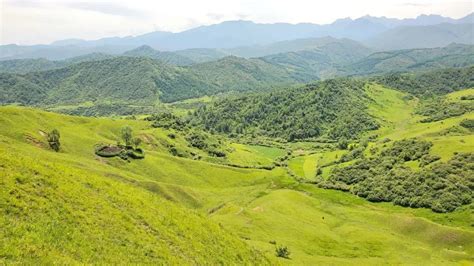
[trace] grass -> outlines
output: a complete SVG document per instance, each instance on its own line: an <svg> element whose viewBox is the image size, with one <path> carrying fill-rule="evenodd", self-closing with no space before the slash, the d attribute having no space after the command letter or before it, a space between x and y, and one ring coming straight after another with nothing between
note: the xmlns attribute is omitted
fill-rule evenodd
<svg viewBox="0 0 474 266"><path fill-rule="evenodd" d="M218 176L225 175L231 178L236 175L246 176L250 181L254 176L243 171L219 167L214 168L214 179L203 180L194 175L177 174L174 170L191 164L191 171L200 171L199 167L206 168L207 163L178 160L160 153L160 149L149 155L146 160L125 163L119 159L100 159L93 154L93 146L97 141L114 142L122 125L129 124L137 131L148 128L145 123L136 121L80 118L60 115L21 108L2 107L0 119L0 167L2 171L0 202L1 227L0 261L4 263L58 263L62 264L81 263L151 263L194 264L233 262L247 264L256 260L265 264L271 262L229 231L210 221L194 210L183 207L191 202L199 202L199 198L186 185L201 186L219 182ZM62 152L56 153L48 150L41 133L58 127L62 138ZM182 175L182 179L172 179L183 183L182 187L166 185L166 180ZM151 171L137 174L142 167ZM160 167L162 171L150 172ZM163 172L170 173L164 177Z"/></svg>
<svg viewBox="0 0 474 266"><path fill-rule="evenodd" d="M406 94L377 85L372 85L367 88L368 94L373 100L369 107L370 112L377 117L382 125L380 129L371 134L378 134L378 139L382 139L387 138L391 140L398 140L406 138L419 138L433 142L432 154L439 155L445 161L452 157L455 152L472 152L474 145L474 136L471 132L460 135L448 135L442 133L452 128L458 126L461 121L465 119L474 119L474 113L467 113L458 117L454 117L435 122L425 123L421 123L422 116L416 115L414 113L419 100L415 98L407 101ZM448 94L446 97L452 101L460 100L461 96L472 94L473 89L468 89Z"/></svg>
<svg viewBox="0 0 474 266"><path fill-rule="evenodd" d="M271 147L233 143L231 145L233 152L229 154L229 161L233 163L238 165L249 166L271 166L277 157L283 156L286 152L285 150L277 148Z"/></svg>
<svg viewBox="0 0 474 266"><path fill-rule="evenodd" d="M271 241L288 247L292 253L291 260L284 260L285 263L298 265L313 264L352 264L356 265L405 264L425 263L444 265L463 261L467 264L472 258L473 246L472 241L473 233L464 229L456 229L439 225L422 218L404 213L404 209L388 205L373 204L342 192L318 189L308 185L298 187L299 191L291 189L282 189L273 191L259 198L243 208L222 209L213 215L212 218L237 230L257 248L271 254L275 248Z"/></svg>
<svg viewBox="0 0 474 266"><path fill-rule="evenodd" d="M308 155L298 156L290 159L288 163L288 167L298 176L307 179L311 180L315 178L317 170L321 169L323 177L328 177L330 170L332 167L331 163L338 160L346 151L340 150L333 151L320 151L316 153Z"/></svg>
<svg viewBox="0 0 474 266"><path fill-rule="evenodd" d="M150 128L149 122L117 119L72 117L20 107L0 107L0 169L4 174L0 180L0 263L53 264L99 263L110 264L122 263L191 264L397 264L468 264L473 262L474 252L472 222L474 218L468 206L449 214L437 214L425 209L413 209L398 207L388 203L374 204L347 193L317 188L313 185L299 183L287 175L285 169L262 170L235 168L208 162L176 157L169 155L166 143L170 142L182 149L191 149L177 132L176 139L169 139L167 130ZM107 159L95 157L93 147L97 142L116 143L123 125L130 125L136 134L144 139L145 159L127 163L117 158ZM287 152L283 149L237 144L231 144L235 151L229 160L236 160L249 165L267 164ZM316 169L340 157L345 151L320 152L315 154L296 157L293 166L305 176L310 176ZM58 154L48 149L43 134L57 127L61 133L62 150ZM288 247L291 253L289 260L276 258L274 242ZM401 129L386 127L383 136L408 134ZM391 121L387 119L387 123L396 123L415 128L412 121ZM381 88L383 95L396 95ZM436 146L444 147L441 137Z"/></svg>

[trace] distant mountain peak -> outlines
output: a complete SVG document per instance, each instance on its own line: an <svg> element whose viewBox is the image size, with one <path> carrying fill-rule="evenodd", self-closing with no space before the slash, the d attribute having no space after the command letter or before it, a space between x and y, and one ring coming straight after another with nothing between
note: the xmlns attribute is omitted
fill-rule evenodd
<svg viewBox="0 0 474 266"><path fill-rule="evenodd" d="M150 51L157 52L157 50L148 45L142 45L132 50L133 51Z"/></svg>

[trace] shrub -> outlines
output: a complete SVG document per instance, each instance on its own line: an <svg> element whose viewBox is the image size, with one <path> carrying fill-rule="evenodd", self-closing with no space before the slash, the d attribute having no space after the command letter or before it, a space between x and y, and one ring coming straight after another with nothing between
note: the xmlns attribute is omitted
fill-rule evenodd
<svg viewBox="0 0 474 266"><path fill-rule="evenodd" d="M466 119L462 121L461 120L460 124L462 127L472 130L474 130L474 119Z"/></svg>
<svg viewBox="0 0 474 266"><path fill-rule="evenodd" d="M347 140L348 139L342 138L340 140L339 138L338 144L338 148L344 150L348 148L348 144L349 144Z"/></svg>
<svg viewBox="0 0 474 266"><path fill-rule="evenodd" d="M58 152L60 149L61 144L60 143L60 134L58 130L57 129L53 129L47 136L47 140L49 144L49 145L54 151Z"/></svg>
<svg viewBox="0 0 474 266"><path fill-rule="evenodd" d="M280 247L276 247L276 255L277 257L281 257L284 258L289 259L290 252L286 246L278 246Z"/></svg>

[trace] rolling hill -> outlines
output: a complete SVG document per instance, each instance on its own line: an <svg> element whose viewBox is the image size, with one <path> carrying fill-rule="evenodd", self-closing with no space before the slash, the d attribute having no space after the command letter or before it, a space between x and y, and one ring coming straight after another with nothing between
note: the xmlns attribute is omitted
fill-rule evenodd
<svg viewBox="0 0 474 266"><path fill-rule="evenodd" d="M110 120L92 120L63 116L26 109L1 107L0 152L2 174L0 198L1 228L0 262L5 263L107 263L117 264L126 263L162 263L191 264L232 262L238 264L261 263L270 265L271 259L251 247L234 233L227 230L198 213L164 195L157 180L144 179L131 168L125 172L121 167L126 165L119 161L102 161L91 155L95 141L111 141L111 135L128 121L114 122ZM60 128L63 141L61 153L56 154L47 149L40 130L46 130L52 127ZM163 186L166 190L170 189L192 200L191 192L181 192L179 187ZM134 127L140 128L145 124L133 123ZM103 128L99 131L90 131L90 128ZM103 134L110 137L98 137Z"/></svg>
<svg viewBox="0 0 474 266"><path fill-rule="evenodd" d="M474 64L474 45L451 44L441 48L415 49L411 49L380 52L374 53L354 63L345 65L339 69L339 75L368 75L380 73L393 72L425 71L430 69L434 69L452 67L466 67Z"/></svg>
<svg viewBox="0 0 474 266"><path fill-rule="evenodd" d="M357 139L361 133L376 129L380 126L368 111L369 99L365 88L370 81L414 95L423 99L427 99L464 89L474 87L473 78L474 66L465 68L445 69L416 74L391 74L379 76L366 81L351 79L331 79L301 87L283 90L220 99L209 105L200 107L193 115L194 123L207 130L228 134L275 137L286 139L290 141L319 138L336 140L343 139Z"/></svg>
<svg viewBox="0 0 474 266"><path fill-rule="evenodd" d="M1 181L4 188L0 194L2 216L0 231L3 240L0 246L1 261L5 263L43 262L82 263L90 262L119 263L137 262L191 264L207 263L266 264L291 264L336 263L357 265L386 263L403 264L416 263L469 264L473 253L470 205L459 207L453 212L439 214L424 208L406 208L387 203L373 203L345 192L320 188L313 183L319 168L324 178L331 178L331 168L345 165L338 162L349 150L342 150L329 143L293 142L262 146L223 140L227 154L225 160L248 168L226 166L211 157L195 160L173 155L171 147L203 154L188 141L187 132L170 128L152 127L150 121L66 116L22 107L0 107L0 166L7 175ZM419 122L419 117L413 114L418 104L416 99L409 99L405 93L371 84L366 90L369 112L381 125L366 149L391 147L397 140L416 137L433 143L429 154L440 156L442 161L448 161L455 153L472 150L472 134L462 131L452 134L447 132L473 113L426 124ZM104 158L93 155L96 143L115 143L120 137L120 128L130 125L135 135L142 139L146 158L127 162L117 158ZM61 149L58 154L48 148L45 133L54 128L61 132ZM274 257L277 246L287 246L291 252L289 260ZM446 96L453 101L460 101L463 96L472 94L472 90L462 90ZM253 168L258 162L277 165L271 170ZM299 169L312 169L313 173L300 178ZM288 165L278 163L285 154ZM405 256L397 255L401 249ZM409 161L410 168L417 166Z"/></svg>
<svg viewBox="0 0 474 266"><path fill-rule="evenodd" d="M248 95L232 98L225 98L214 103L200 108L193 115L194 123L208 130L229 134L259 135L276 138L281 138L290 141L324 137L333 139L346 138L356 138L360 133L379 127L365 109L367 99L364 90L364 83L342 79L324 81L314 85L309 85L302 87L266 93Z"/></svg>
<svg viewBox="0 0 474 266"><path fill-rule="evenodd" d="M22 74L0 73L1 103L17 103L42 106L75 105L91 103L104 103L146 106L155 106L159 101L168 102L220 93L226 93L234 91L251 91L268 89L274 86L282 86L296 83L300 81L291 76L286 69L268 63L259 59L246 59L234 57L227 57L214 62L198 64L188 67L178 67L162 63L156 60L140 57L115 57L111 59L85 62L68 66L60 69Z"/></svg>

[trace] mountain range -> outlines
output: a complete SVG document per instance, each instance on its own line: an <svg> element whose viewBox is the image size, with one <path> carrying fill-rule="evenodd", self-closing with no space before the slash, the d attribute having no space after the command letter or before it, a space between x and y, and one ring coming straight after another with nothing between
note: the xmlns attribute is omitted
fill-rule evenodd
<svg viewBox="0 0 474 266"><path fill-rule="evenodd" d="M56 41L49 45L42 45L22 46L13 44L0 46L0 60L28 58L45 58L55 60L59 60L92 53L122 54L127 51L146 45L163 52L168 51L177 51L194 54L198 49L206 55L199 53L197 58L205 58L217 55L221 57L231 54L239 56L263 56L273 49L273 44L299 39L319 38L329 36L335 38L348 38L357 41L370 48L378 50L388 50L439 47L455 42L469 44L474 43L473 32L474 15L472 13L463 18L454 19L436 15L422 15L412 19L397 19L367 16L355 19L346 18L337 20L330 24L322 25L307 23L293 24L283 23L265 24L255 23L251 21L229 21L207 26L202 26L181 32L175 33L158 31L136 36L118 37L111 37L94 40L71 39Z"/></svg>
<svg viewBox="0 0 474 266"><path fill-rule="evenodd" d="M176 33L158 31L136 36L105 38L93 41L77 40L70 40L54 42L54 46L74 45L82 47L112 45L133 46L145 44L160 50L179 50L193 48L232 48L242 46L263 45L281 41L304 38L330 36L340 38L349 38L360 41L369 39L382 32L401 26L429 26L443 23L458 24L473 24L474 14L458 19L454 19L437 15L421 15L413 19L392 19L384 17L378 17L366 16L355 19L346 18L337 20L330 24L322 25L307 23L293 24L285 23L263 24L250 21L226 21L219 24L199 27Z"/></svg>

